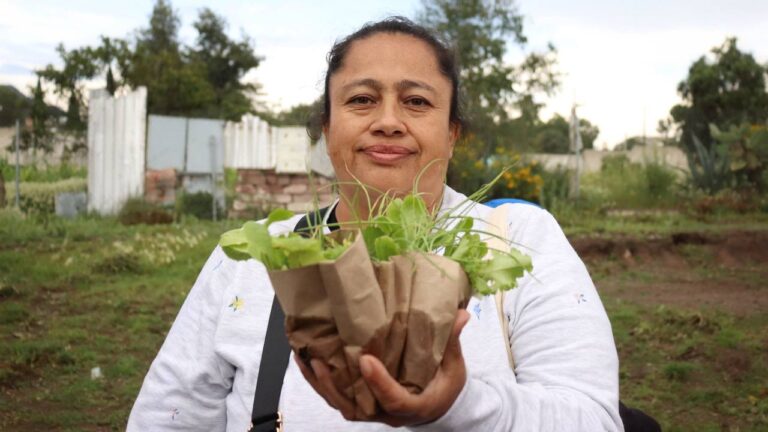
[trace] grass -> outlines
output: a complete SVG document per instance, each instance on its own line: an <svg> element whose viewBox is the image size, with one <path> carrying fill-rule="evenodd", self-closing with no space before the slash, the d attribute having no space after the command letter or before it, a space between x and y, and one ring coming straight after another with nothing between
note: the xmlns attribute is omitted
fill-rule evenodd
<svg viewBox="0 0 768 432"><path fill-rule="evenodd" d="M768 354L765 348L765 336L768 332L768 313L746 322L733 319L727 315L684 311L676 309L643 307L604 296L605 304L611 318L620 356L621 396L625 404L645 410L657 418L665 431L713 430L736 431L759 431L768 429Z"/></svg>
<svg viewBox="0 0 768 432"><path fill-rule="evenodd" d="M751 213L743 214L731 212L707 215L694 215L684 212L670 211L648 212L643 211L614 213L596 210L578 205L557 206L552 212L557 219L568 236L591 235L607 235L618 234L643 235L666 234L684 232L697 232L712 233L734 229L751 230L768 230L768 213Z"/></svg>
<svg viewBox="0 0 768 432"><path fill-rule="evenodd" d="M240 224L230 221L217 223L189 220L182 225L124 226L109 218L87 217L70 221L54 219L42 226L11 211L0 212L0 430L123 430L131 407L146 372L187 293L221 233ZM621 361L621 396L626 404L646 410L660 420L665 431L755 431L768 430L768 312L737 317L728 313L690 308L652 306L625 300L619 290L601 295L612 322ZM643 267L623 268L620 260L605 259L589 265L598 286L605 283L653 285L665 276ZM603 235L650 233L674 229L659 225L657 219L622 221L610 219L600 220L586 218L565 225L568 232L583 233L603 225ZM732 226L766 228L766 215L724 217L714 228L703 221L680 218L675 226L680 230L727 231ZM750 281L755 286L762 272L747 266L744 271L712 270L707 278ZM684 247L685 259L702 269L713 256L695 245ZM101 367L103 379L91 380L91 368Z"/></svg>
<svg viewBox="0 0 768 432"><path fill-rule="evenodd" d="M221 232L236 226L234 222L212 223L190 222L184 225L123 227L113 219L89 218L71 221L60 221L45 227L17 217L13 228L0 223L0 286L4 294L0 300L0 388L4 395L0 400L0 430L36 430L45 428L59 430L123 429L131 406L147 368L158 349L183 300ZM104 379L92 380L89 373L93 367L101 367Z"/></svg>

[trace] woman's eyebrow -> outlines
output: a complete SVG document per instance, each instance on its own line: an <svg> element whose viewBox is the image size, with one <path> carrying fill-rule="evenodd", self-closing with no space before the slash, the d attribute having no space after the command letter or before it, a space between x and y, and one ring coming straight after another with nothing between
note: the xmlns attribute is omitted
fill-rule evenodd
<svg viewBox="0 0 768 432"><path fill-rule="evenodd" d="M360 79L352 81L342 86L342 91L346 91L352 88L360 86L369 87L377 91L381 91L385 86L379 81L369 78L363 78L365 79Z"/></svg>
<svg viewBox="0 0 768 432"><path fill-rule="evenodd" d="M396 89L401 92L407 90L414 88L420 88L431 92L436 93L435 88L428 84L422 81L406 80L401 80L396 85Z"/></svg>
<svg viewBox="0 0 768 432"><path fill-rule="evenodd" d="M371 88L376 91L380 91L384 88L384 84L380 81L370 78L364 78L349 82L343 85L341 90L346 91L359 86ZM414 88L420 88L436 94L435 88L423 81L411 80L406 79L398 82L395 85L396 90L400 92Z"/></svg>

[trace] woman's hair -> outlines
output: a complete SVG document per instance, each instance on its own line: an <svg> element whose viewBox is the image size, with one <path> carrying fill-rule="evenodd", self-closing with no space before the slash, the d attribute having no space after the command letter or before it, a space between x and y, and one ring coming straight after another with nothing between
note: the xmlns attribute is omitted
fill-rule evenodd
<svg viewBox="0 0 768 432"><path fill-rule="evenodd" d="M343 66L343 62L353 42L364 39L379 33L398 33L414 37L428 44L434 52L441 73L450 80L452 89L449 119L452 124L463 130L466 122L461 107L459 89L459 73L454 51L449 48L434 35L432 31L402 16L393 16L377 22L368 23L358 30L339 41L336 41L328 54L327 59L328 66L324 81L324 91L321 103L312 114L307 125L307 131L312 139L319 139L321 135L321 129L329 123L331 112L329 85L331 77Z"/></svg>

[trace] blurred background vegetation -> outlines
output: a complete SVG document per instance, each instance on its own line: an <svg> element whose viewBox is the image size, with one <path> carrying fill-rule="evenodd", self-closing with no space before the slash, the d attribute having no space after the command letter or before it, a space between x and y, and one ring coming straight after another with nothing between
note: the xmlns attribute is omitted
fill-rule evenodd
<svg viewBox="0 0 768 432"><path fill-rule="evenodd" d="M559 88L561 73L554 44L539 52L528 50L522 18L514 2L459 0L427 0L415 17L457 48L464 88L463 99L470 123L452 158L447 182L456 189L469 193L507 169L487 198L521 198L537 203L554 214L591 271L611 318L621 359L621 394L626 403L649 411L669 431L702 430L755 431L768 429L768 306L765 302L768 226L768 97L765 84L768 67L739 49L737 38L729 38L694 62L677 87L681 100L659 124L660 145L683 150L689 169L671 168L660 159L634 163L621 151L604 157L600 170L583 174L575 191L573 172L565 168L548 168L528 156L532 153L567 154L570 150L570 122L562 115L540 118L545 99ZM21 166L20 208L13 208L15 168L10 160L0 160L0 246L0 392L0 430L122 430L143 376L198 272L222 232L243 223L234 219L211 223L210 194L179 194L173 208L130 199L115 218L86 214L70 220L54 216L55 194L87 189L87 171L68 162L65 154L59 164ZM247 34L237 41L226 35L227 21L211 9L202 8L195 22L196 39L190 45L180 42L178 14L168 1L157 0L146 25L127 39L102 38L100 45L58 49L62 66L47 65L38 71L39 79L29 98L8 86L0 86L0 128L24 118L20 146L41 153L51 152L53 141L69 136L73 152L85 147L87 101L83 95L87 81L103 78L110 93L141 85L149 88L148 113L238 120L245 113L255 113L275 125L306 124L319 101L275 112L258 103L258 85L241 83L243 76L262 62ZM584 118L577 125L586 149L592 148L600 130ZM224 174L229 206L235 191L237 172L229 170ZM616 147L619 151L650 144L641 137L631 137ZM44 88L66 102L66 110L46 105ZM504 55L513 50L524 52L520 63L510 64ZM100 365L103 379L91 379L89 372Z"/></svg>

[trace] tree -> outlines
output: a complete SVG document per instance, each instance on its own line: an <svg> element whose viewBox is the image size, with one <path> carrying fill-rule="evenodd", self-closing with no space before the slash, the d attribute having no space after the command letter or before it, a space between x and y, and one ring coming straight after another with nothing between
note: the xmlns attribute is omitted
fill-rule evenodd
<svg viewBox="0 0 768 432"><path fill-rule="evenodd" d="M253 105L249 97L249 93L254 93L257 89L256 85L241 82L246 73L260 64L262 58L255 55L252 40L245 35L239 43L229 38L226 33L227 22L208 8L204 8L200 12L194 26L198 33L196 44L189 52L190 61L198 63L205 69L207 81L212 88L214 95L214 101L206 110L209 116L238 121L242 115L253 111Z"/></svg>
<svg viewBox="0 0 768 432"><path fill-rule="evenodd" d="M418 18L421 23L435 30L441 38L454 46L460 66L464 100L468 113L473 121L491 120L496 123L509 118L510 108L521 102L531 102L525 97L539 91L549 93L558 86L558 78L553 68L555 63L553 45L544 53L530 53L520 65L512 65L505 62L504 57L508 50L507 43L510 39L522 47L528 42L523 33L523 17L512 0L425 0Z"/></svg>
<svg viewBox="0 0 768 432"><path fill-rule="evenodd" d="M737 38L729 38L720 46L712 49L714 62L703 56L693 63L685 80L678 85L678 91L684 102L671 108L671 116L681 132L681 142L690 154L694 153L695 146L693 140L695 135L708 151L714 144L709 125L714 125L723 131L747 123L756 124L765 122L768 117L768 93L766 93L766 67L760 65L751 54L744 53L737 48Z"/></svg>
<svg viewBox="0 0 768 432"><path fill-rule="evenodd" d="M71 130L80 131L85 130L84 112L83 81L94 78L97 74L99 69L94 50L90 47L68 50L61 43L56 49L63 63L62 69L58 69L50 64L41 70L37 71L37 75L44 80L52 83L57 94L61 97L67 99L66 127Z"/></svg>
<svg viewBox="0 0 768 432"><path fill-rule="evenodd" d="M106 69L106 89L112 97L121 85L116 79L113 72L113 65L119 64L119 59L127 54L127 42L121 39L112 39L101 35L101 45L94 49L94 53L99 65L102 70Z"/></svg>
<svg viewBox="0 0 768 432"><path fill-rule="evenodd" d="M38 77L37 83L32 92L33 98L32 105L30 110L31 126L31 130L25 143L24 147L36 150L42 150L47 153L53 150L51 135L48 122L49 117L48 108L44 100L45 95L41 86L41 78Z"/></svg>
<svg viewBox="0 0 768 432"><path fill-rule="evenodd" d="M14 87L9 85L0 85L0 127L12 127L17 120L21 120L29 114L31 103L30 99L24 95Z"/></svg>
<svg viewBox="0 0 768 432"><path fill-rule="evenodd" d="M312 133L319 137L321 125L309 124L317 119L312 118L318 113L322 106L323 102L322 98L318 98L313 102L309 104L299 104L292 107L290 109L275 113L264 110L259 111L258 115L266 121L275 126L308 126L317 129Z"/></svg>
<svg viewBox="0 0 768 432"><path fill-rule="evenodd" d="M559 114L555 114L552 118L539 127L533 141L533 146L536 151L546 153L559 153L564 154L570 152L570 139L569 135L570 127L570 122ZM588 121L584 119L579 119L579 131L581 135L584 149L592 149L595 141L599 133L599 128Z"/></svg>
<svg viewBox="0 0 768 432"><path fill-rule="evenodd" d="M164 0L157 0L150 17L149 27L139 30L137 37L133 44L133 49L129 48L123 52L118 61L124 81L132 87L145 86L148 90L148 112L155 114L178 115L186 115L199 114L214 102L214 91L207 81L204 65L186 62L182 53L178 37L180 19L169 3Z"/></svg>
<svg viewBox="0 0 768 432"><path fill-rule="evenodd" d="M459 145L471 146L479 155L480 159L461 161L462 152L457 152L451 162L448 181L453 186L466 190L472 190L493 177L490 155L513 151L516 143L518 149L539 123L538 116L541 105L534 99L537 93L551 94L559 85L559 78L555 70L555 48L550 44L545 52L528 54L520 64L514 65L505 61L509 41L523 48L527 41L523 31L523 18L513 0L424 0L422 10L418 15L418 21L434 30L441 39L453 46L457 54L463 91L462 98L471 125L465 138ZM511 118L517 112L519 117Z"/></svg>

